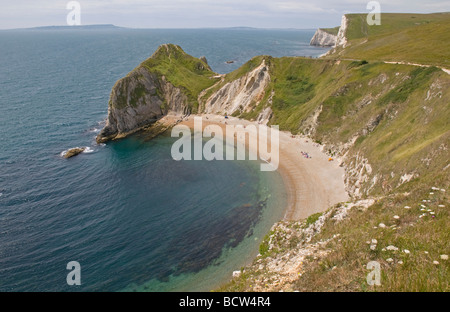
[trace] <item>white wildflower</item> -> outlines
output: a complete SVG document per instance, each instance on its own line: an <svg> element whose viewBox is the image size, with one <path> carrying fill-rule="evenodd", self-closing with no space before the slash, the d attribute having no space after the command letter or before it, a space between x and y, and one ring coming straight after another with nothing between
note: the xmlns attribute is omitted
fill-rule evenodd
<svg viewBox="0 0 450 312"><path fill-rule="evenodd" d="M386 247L387 250L393 251L397 251L398 249L398 248L392 245L388 245L390 246Z"/></svg>

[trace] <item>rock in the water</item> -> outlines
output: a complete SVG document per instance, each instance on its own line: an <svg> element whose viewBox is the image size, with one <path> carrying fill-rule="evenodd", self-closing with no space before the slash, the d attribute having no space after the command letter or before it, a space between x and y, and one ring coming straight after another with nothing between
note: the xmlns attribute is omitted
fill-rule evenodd
<svg viewBox="0 0 450 312"><path fill-rule="evenodd" d="M79 154L85 151L86 148L80 148L76 147L78 148L73 148L68 150L68 151L63 154L63 157L67 159L78 155Z"/></svg>

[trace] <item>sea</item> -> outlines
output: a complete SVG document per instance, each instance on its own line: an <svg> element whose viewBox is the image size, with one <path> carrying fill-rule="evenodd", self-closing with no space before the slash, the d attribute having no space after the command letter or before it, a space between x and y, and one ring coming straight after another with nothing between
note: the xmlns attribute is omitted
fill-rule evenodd
<svg viewBox="0 0 450 312"><path fill-rule="evenodd" d="M230 280L233 272L251 262L258 253L260 244L274 223L282 219L286 205L286 194L282 179L278 172L260 172L260 161L174 161L170 152L175 139L166 134L150 140L141 134L98 146L94 139L105 123L109 95L115 82L152 55L159 45L166 43L178 44L188 53L196 57L205 56L214 71L221 74L233 71L256 55L318 57L328 49L308 46L315 30L233 28L227 29L130 29L110 27L88 29L65 29L53 28L0 31L0 292L43 292L210 291ZM74 147L86 147L85 152L71 159L63 159L63 152ZM74 261L80 266L70 266Z"/></svg>

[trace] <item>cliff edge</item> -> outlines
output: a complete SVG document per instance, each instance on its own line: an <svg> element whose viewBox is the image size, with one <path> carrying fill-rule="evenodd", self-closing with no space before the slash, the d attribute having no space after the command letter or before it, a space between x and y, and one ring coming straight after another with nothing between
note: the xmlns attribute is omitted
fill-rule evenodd
<svg viewBox="0 0 450 312"><path fill-rule="evenodd" d="M323 29L319 28L315 33L313 37L310 42L310 45L314 46L318 46L327 47L335 46L337 41L337 31L339 27L331 29Z"/></svg>
<svg viewBox="0 0 450 312"><path fill-rule="evenodd" d="M187 54L178 45L166 44L159 47L153 55L133 70L125 77L116 82L111 92L108 107L108 114L106 125L97 137L97 142L102 143L124 137L144 127L152 124L162 117L170 113L186 115L197 111L198 105L197 99L199 92L215 83L214 74L204 59L198 59Z"/></svg>

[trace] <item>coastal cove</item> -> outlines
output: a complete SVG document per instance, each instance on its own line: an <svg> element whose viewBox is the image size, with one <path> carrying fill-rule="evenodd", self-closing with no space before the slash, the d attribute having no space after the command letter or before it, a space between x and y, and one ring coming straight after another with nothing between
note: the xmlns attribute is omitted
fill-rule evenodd
<svg viewBox="0 0 450 312"><path fill-rule="evenodd" d="M195 162L177 163L170 158L170 147L174 140L164 135L149 141L138 134L121 141L98 145L94 139L103 126L109 94L114 83L152 53L160 43L170 41L182 44L193 54L206 56L211 67L223 73L233 70L256 54L319 55L327 50L309 46L309 40L315 31L241 31L202 30L196 31L110 30L64 32L48 31L9 31L0 33L2 70L0 77L2 98L9 99L0 108L3 150L0 155L0 248L0 291L32 291L211 290L231 278L231 273L252 260L258 252L259 244L273 224L284 217L286 194L281 176L277 173L261 176L258 162ZM78 288L69 287L66 283L66 263L79 260L82 271L82 286ZM84 152L71 159L64 159L61 154L76 146L85 148ZM215 45L201 44L200 38L207 42L215 38L224 43ZM195 266L190 265L193 256L208 260ZM225 64L228 59L237 59L237 63ZM240 52L237 58L236 45Z"/></svg>
<svg viewBox="0 0 450 312"><path fill-rule="evenodd" d="M297 220L304 219L313 214L323 212L330 207L338 203L347 201L349 197L345 189L344 178L345 172L338 161L330 161L330 158L319 144L312 142L307 136L293 135L286 131L278 132L279 142L278 170L282 177L287 194L287 204L284 210L284 220ZM186 125L194 130L194 117L200 117L203 122L203 129L209 125L217 125L221 127L224 134L224 141L227 134L226 126L242 126L247 127L251 125L258 127L258 123L239 118L231 117L224 118L223 116L207 114L193 115L184 118L178 116L166 116L159 122L174 125ZM245 144L249 148L248 137L236 136L238 142ZM302 153L308 154L308 158L303 157ZM258 154L258 150L253 150L254 155ZM176 122L182 118L181 124Z"/></svg>
<svg viewBox="0 0 450 312"><path fill-rule="evenodd" d="M450 216L450 158L450 12L423 13L348 13L340 17L338 11L356 12L357 3L325 16L323 11L302 12L280 3L268 6L270 20L261 15L265 23L275 23L276 17L285 13L292 17L307 14L318 29L260 29L251 27L167 29L133 29L110 24L38 27L0 30L0 292L176 292L178 307L232 306L253 296L218 295L218 301L191 292L240 293L260 293L258 300L270 297L271 308L283 310L269 293L283 293L298 301L296 293L339 292L446 292L450 291L449 240ZM187 5L203 15L195 22L204 23L213 7L225 8L232 3L211 5L200 12L201 3ZM265 4L245 7L253 15L239 14L229 20L251 22ZM171 14L153 10L152 5L140 3L142 14L148 8L175 28ZM214 25L242 5L236 6L215 16ZM195 17L183 11L176 22L194 21ZM134 4L119 12L125 18ZM162 24L146 15L146 22ZM295 26L309 20L295 19Z"/></svg>
<svg viewBox="0 0 450 312"><path fill-rule="evenodd" d="M211 265L198 272L179 276L170 276L169 283L153 279L141 285L131 285L123 291L206 291L214 289L230 280L232 272L250 264L256 256L263 237L267 234L274 224L280 221L300 220L317 213L322 213L335 204L349 200L344 183L344 170L337 161L329 161L329 156L321 150L321 146L313 142L309 138L302 136L295 136L288 132L279 132L280 146L279 154L280 166L276 172L261 172L258 165L261 161L237 161L239 163L254 163L253 169L255 174L259 175L260 187L252 193L262 193L262 200L258 204L263 204L264 208L260 215L251 212L255 209L248 204L243 205L242 215L236 218L248 218L253 227L250 233L239 245L234 245L232 249L223 250L221 256ZM227 135L226 127L236 125L247 127L251 125L259 126L257 122L252 122L238 118L207 114L185 116L168 115L157 121L156 128L164 124L165 132L155 137L155 133L147 130L140 131L125 139L119 139L115 144L129 140L151 140L168 139L172 127L176 125L188 126L192 131L192 140L194 140L195 126L194 118L201 117L203 129L211 125L217 125L223 129L225 143ZM258 150L249 151L248 136L244 139L237 136L236 143L242 143L246 145L246 157L250 151L258 155ZM221 167L221 163L232 163L236 161L220 160L207 161L208 165ZM246 229L241 227L233 230L233 237ZM228 223L225 218L212 222ZM307 154L308 158L302 157L302 151ZM203 146L209 139L203 139ZM193 162L181 160L184 164ZM221 205L216 201L213 206ZM246 186L243 182L239 187Z"/></svg>

